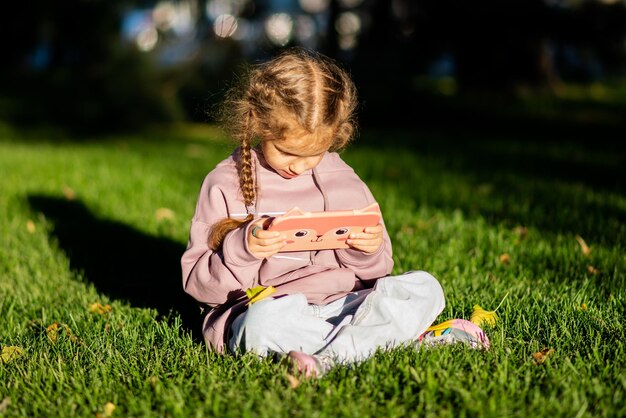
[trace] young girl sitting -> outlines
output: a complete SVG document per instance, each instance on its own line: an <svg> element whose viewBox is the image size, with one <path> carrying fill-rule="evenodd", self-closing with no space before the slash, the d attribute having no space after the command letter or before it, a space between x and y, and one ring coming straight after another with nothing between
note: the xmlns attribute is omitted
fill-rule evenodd
<svg viewBox="0 0 626 418"><path fill-rule="evenodd" d="M202 185L191 227L188 247L182 258L183 285L186 292L211 309L204 320L203 334L210 347L220 352L252 352L261 356L286 355L305 375L320 375L336 364L347 364L365 359L379 348L386 349L414 341L418 346L426 330L444 308L444 295L438 280L422 270L390 277L393 265L391 243L383 222L348 236L348 249L290 252L280 252L286 241L285 235L262 228L267 217L283 213L296 206L305 211L357 210L375 202L369 189L335 151L342 150L350 140L355 128L354 113L357 102L355 88L347 73L331 60L313 52L291 50L263 64L253 67L244 82L230 92L225 103L225 126L240 145L230 157L220 163L206 177ZM446 334L445 341L467 341L475 345L488 343L481 330L466 321ZM277 291L270 297L249 305L246 290L257 286L273 286Z"/></svg>

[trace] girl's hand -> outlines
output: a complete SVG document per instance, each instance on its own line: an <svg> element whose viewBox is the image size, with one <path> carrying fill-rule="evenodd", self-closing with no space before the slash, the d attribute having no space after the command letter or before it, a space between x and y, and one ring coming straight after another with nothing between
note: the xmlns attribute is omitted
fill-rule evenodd
<svg viewBox="0 0 626 418"><path fill-rule="evenodd" d="M365 228L364 232L350 234L346 242L351 248L356 249L369 254L376 252L382 244L383 240L383 228L381 224L378 224L377 226Z"/></svg>
<svg viewBox="0 0 626 418"><path fill-rule="evenodd" d="M275 231L268 231L263 228L265 222L267 222L267 218L265 219L260 219L252 223L247 237L248 247L251 253L257 258L261 259L268 258L277 253L286 243L286 237L279 232Z"/></svg>

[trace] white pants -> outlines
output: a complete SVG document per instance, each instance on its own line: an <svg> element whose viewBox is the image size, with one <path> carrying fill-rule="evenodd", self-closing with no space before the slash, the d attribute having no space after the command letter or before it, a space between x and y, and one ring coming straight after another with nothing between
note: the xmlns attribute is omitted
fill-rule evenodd
<svg viewBox="0 0 626 418"><path fill-rule="evenodd" d="M228 347L233 352L252 352L262 356L278 353L287 353L292 350L329 357L340 363L360 361L369 357L379 348L387 349L415 339L427 329L444 308L444 294L439 282L429 273L418 271L379 279L374 288L354 292L327 305L309 305L304 294L295 294L277 298L269 298L251 305L248 310L237 317L232 324Z"/></svg>

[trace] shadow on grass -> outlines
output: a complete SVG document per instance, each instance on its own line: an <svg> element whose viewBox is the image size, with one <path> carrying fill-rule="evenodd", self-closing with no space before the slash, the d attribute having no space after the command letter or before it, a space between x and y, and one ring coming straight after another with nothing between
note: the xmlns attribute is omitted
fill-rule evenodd
<svg viewBox="0 0 626 418"><path fill-rule="evenodd" d="M112 298L125 300L136 307L156 308L160 315L166 316L173 312L181 315L184 329L191 332L195 340L200 340L200 313L197 303L183 291L181 281L180 258L186 248L181 244L166 238L160 238L148 235L122 223L97 218L82 202L42 195L30 195L27 200L33 210L43 213L53 225L52 234L68 257L71 269L83 273L85 280L93 283L99 291Z"/></svg>

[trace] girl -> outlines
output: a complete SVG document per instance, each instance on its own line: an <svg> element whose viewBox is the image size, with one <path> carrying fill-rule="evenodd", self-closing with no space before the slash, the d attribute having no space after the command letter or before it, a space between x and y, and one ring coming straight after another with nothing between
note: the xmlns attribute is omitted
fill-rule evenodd
<svg viewBox="0 0 626 418"><path fill-rule="evenodd" d="M216 351L252 352L261 356L286 355L305 375L320 375L335 364L359 361L373 354L377 348L390 348L419 338L444 308L444 295L438 281L426 272L411 272L398 276L389 276L393 267L391 242L383 223L349 236L346 249L280 253L287 237L262 228L266 217L283 213L296 206L305 211L360 209L376 201L368 188L336 152L346 146L355 131L354 113L356 105L355 87L346 73L331 60L313 52L291 50L251 70L239 87L230 91L225 102L224 125L241 146L205 177L191 225L188 247L182 258L183 285L186 292L211 308L204 321L203 332L207 344ZM245 290L259 285L276 287L276 292L270 297L249 305ZM475 343L480 341L479 329L456 329L451 335Z"/></svg>

